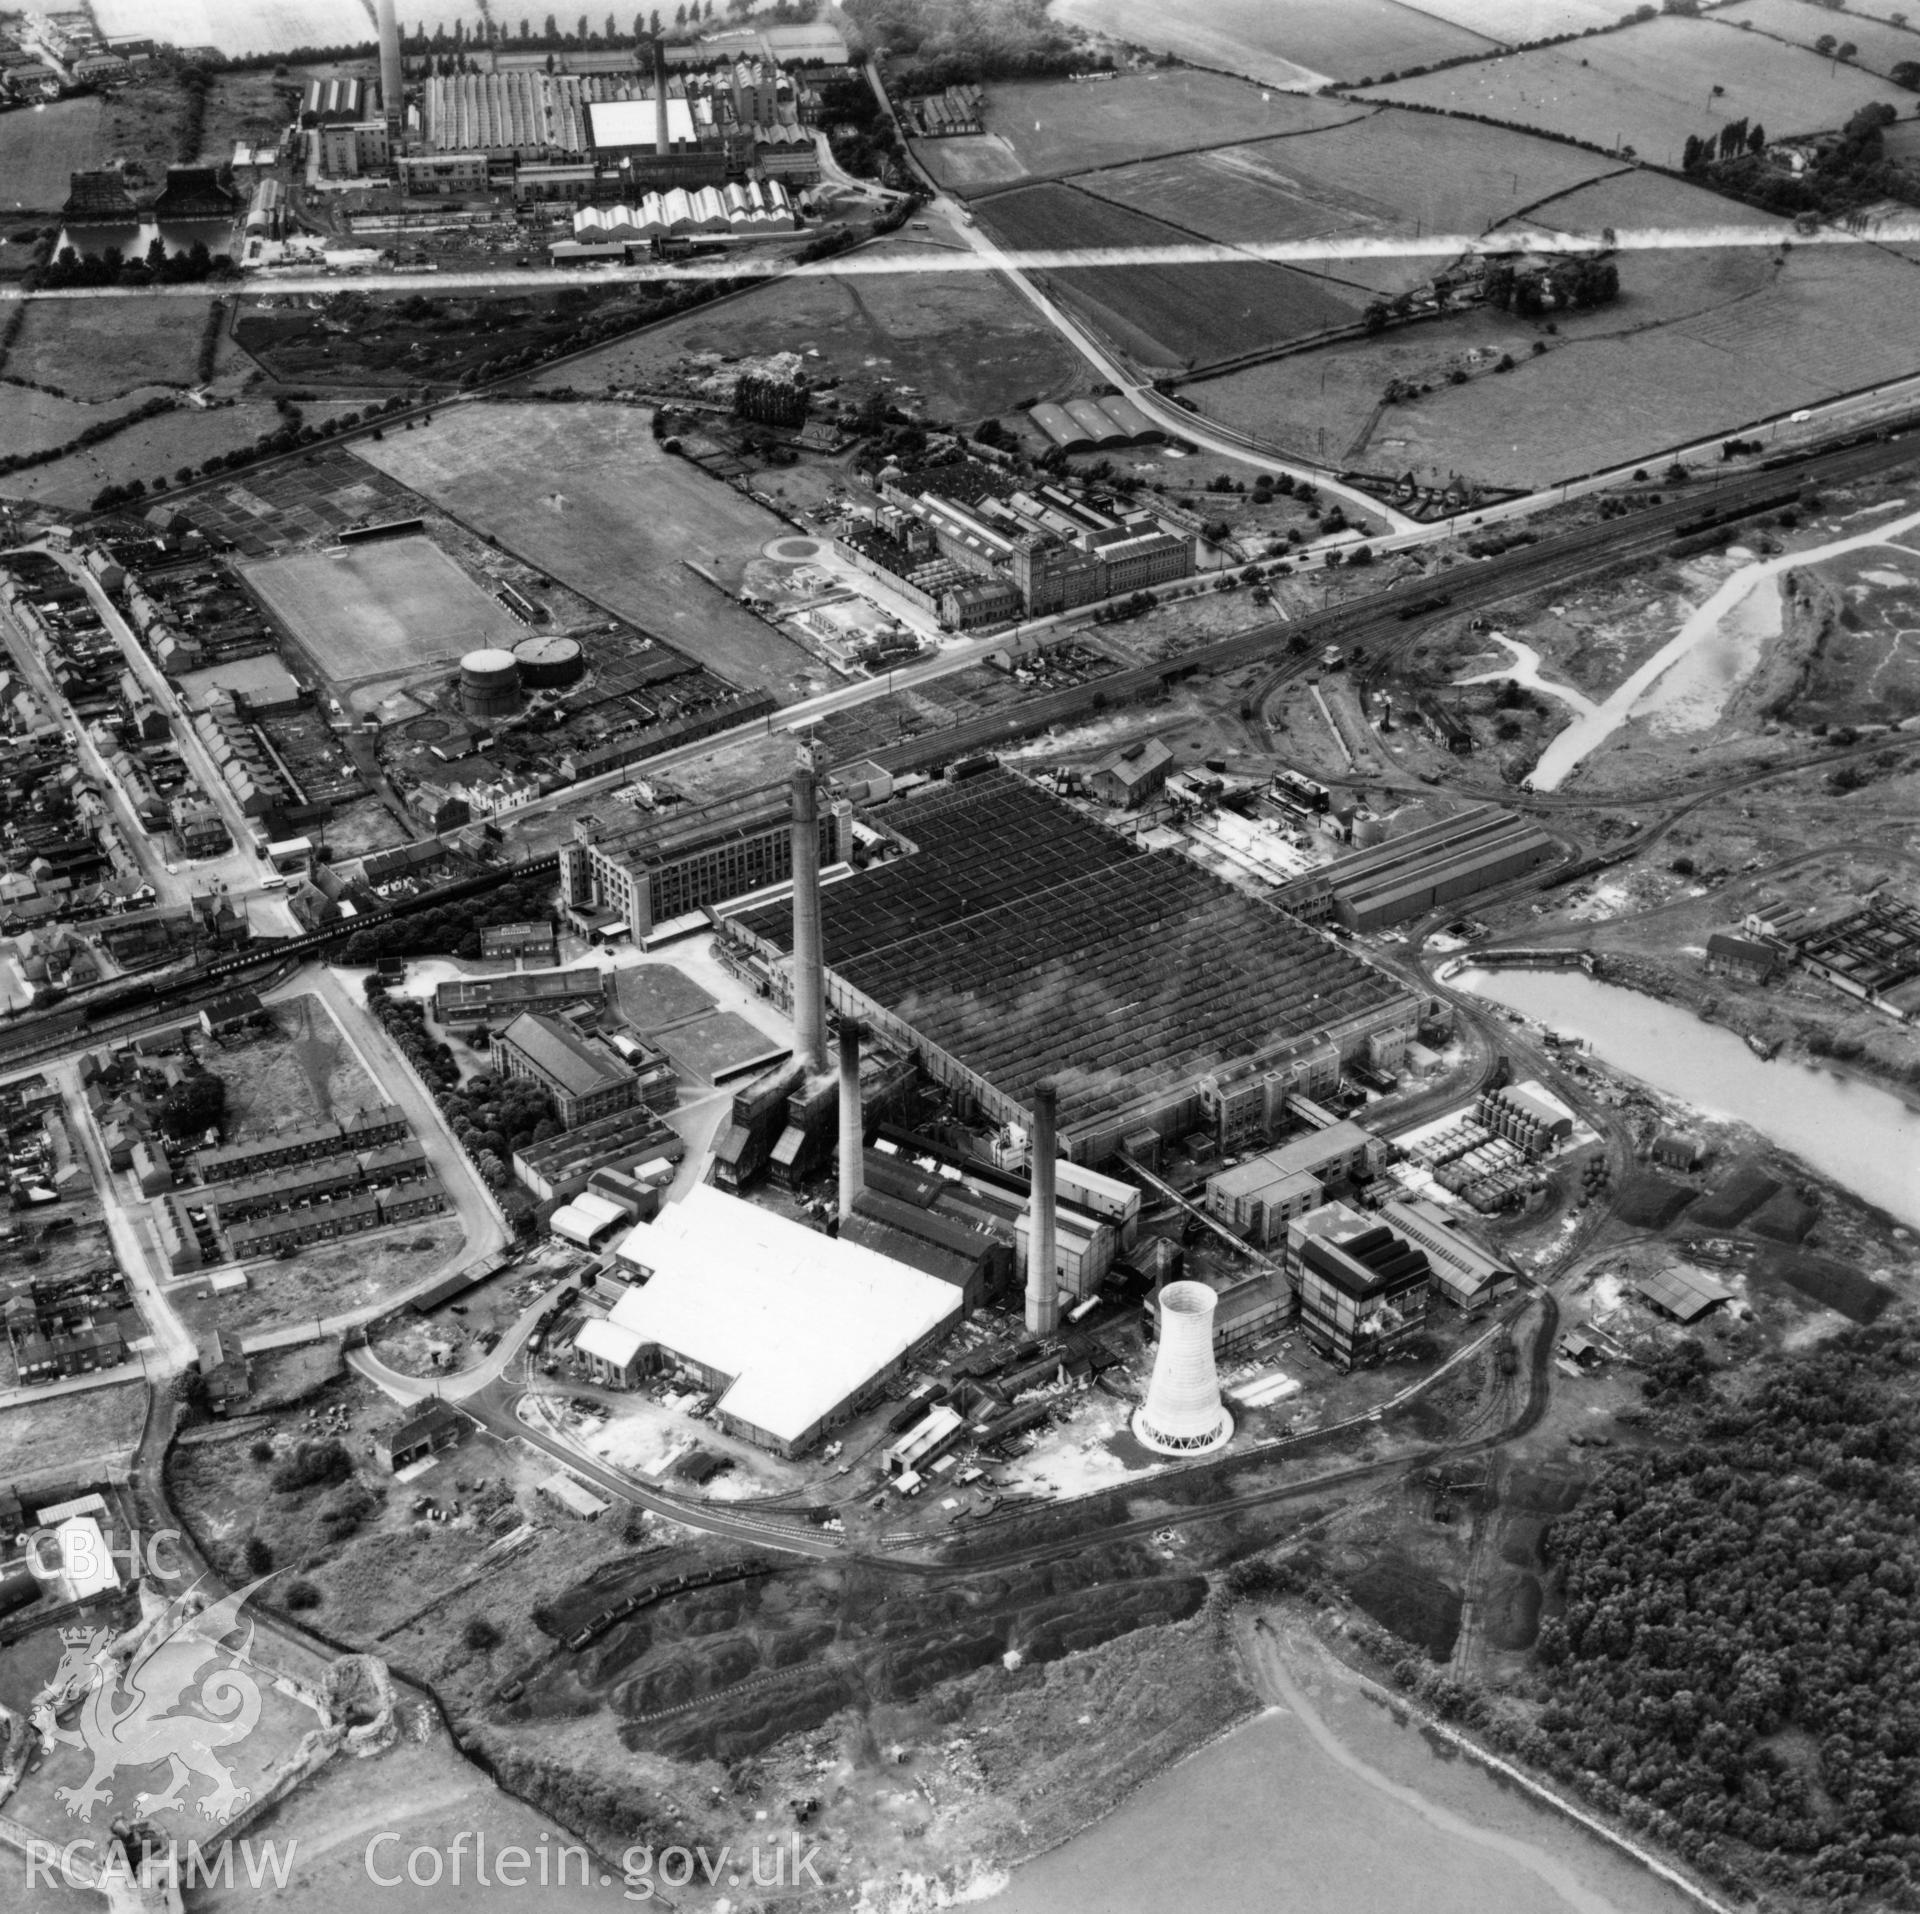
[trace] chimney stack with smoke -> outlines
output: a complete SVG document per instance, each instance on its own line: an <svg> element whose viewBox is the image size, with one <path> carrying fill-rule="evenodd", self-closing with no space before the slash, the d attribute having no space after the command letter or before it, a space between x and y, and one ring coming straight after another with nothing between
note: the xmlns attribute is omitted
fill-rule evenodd
<svg viewBox="0 0 1920 1914"><path fill-rule="evenodd" d="M401 51L394 0L378 0L376 12L380 62L381 107L392 138L397 139L404 126L404 87Z"/></svg>
<svg viewBox="0 0 1920 1914"><path fill-rule="evenodd" d="M1036 1084L1029 1140L1030 1199L1029 1240L1025 1320L1029 1332L1042 1335L1055 1333L1059 1323L1058 1284L1056 1269L1056 1139L1057 1089L1051 1078Z"/></svg>
<svg viewBox="0 0 1920 1914"><path fill-rule="evenodd" d="M810 1070L819 1074L827 1069L819 873L819 809L812 747L801 745L792 779L792 883L794 1015L796 1031L795 1049Z"/></svg>

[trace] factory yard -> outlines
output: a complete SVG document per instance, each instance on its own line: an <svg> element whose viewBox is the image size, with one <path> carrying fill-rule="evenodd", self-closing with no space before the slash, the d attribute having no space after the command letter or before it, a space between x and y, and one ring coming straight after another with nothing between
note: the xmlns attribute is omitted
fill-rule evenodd
<svg viewBox="0 0 1920 1914"><path fill-rule="evenodd" d="M1736 14L1669 15L1569 45L1512 54L1371 88L1366 97L1414 103L1447 112L1479 114L1510 124L1533 127L1677 170L1688 134L1707 135L1738 119L1761 123L1774 139L1834 128L1871 101L1910 110L1912 96L1892 83L1759 33L1738 31Z"/></svg>
<svg viewBox="0 0 1920 1914"><path fill-rule="evenodd" d="M430 539L414 535L349 548L339 547L267 560L242 567L243 576L324 676L343 686L433 663L447 663L474 649L509 647L525 635L524 627Z"/></svg>
<svg viewBox="0 0 1920 1914"><path fill-rule="evenodd" d="M783 703L828 687L832 674L798 645L745 610L735 599L751 560L787 529L775 514L662 450L650 432L651 412L629 406L501 404L457 407L410 434L355 446L360 458L418 491L475 533L495 539L503 549L586 594L732 684L766 690Z"/></svg>

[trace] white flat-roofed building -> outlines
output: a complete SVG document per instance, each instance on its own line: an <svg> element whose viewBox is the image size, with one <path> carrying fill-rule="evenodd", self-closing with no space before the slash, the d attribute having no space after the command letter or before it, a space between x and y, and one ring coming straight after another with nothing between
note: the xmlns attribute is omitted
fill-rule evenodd
<svg viewBox="0 0 1920 1914"><path fill-rule="evenodd" d="M607 1322L640 1338L643 1367L682 1364L719 1393L715 1414L729 1432L785 1455L798 1454L832 1426L850 1419L882 1385L958 1320L964 1301L959 1288L848 1241L828 1237L705 1184L696 1186L652 1222L638 1225L616 1251L620 1262L645 1280L616 1303Z"/></svg>
<svg viewBox="0 0 1920 1914"><path fill-rule="evenodd" d="M592 102L587 108L591 146L598 150L639 148L651 151L657 147L658 114L656 101L650 97L625 100ZM683 150L697 146L698 140L693 109L688 99L670 94L666 100L668 147Z"/></svg>

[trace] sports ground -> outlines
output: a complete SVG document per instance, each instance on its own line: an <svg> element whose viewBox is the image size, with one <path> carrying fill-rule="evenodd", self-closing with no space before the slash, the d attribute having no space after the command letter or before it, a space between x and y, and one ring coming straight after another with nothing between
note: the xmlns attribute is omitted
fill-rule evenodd
<svg viewBox="0 0 1920 1914"><path fill-rule="evenodd" d="M428 537L410 536L364 546L305 552L242 567L246 581L327 676L342 685L453 659L472 649L513 645L526 631Z"/></svg>

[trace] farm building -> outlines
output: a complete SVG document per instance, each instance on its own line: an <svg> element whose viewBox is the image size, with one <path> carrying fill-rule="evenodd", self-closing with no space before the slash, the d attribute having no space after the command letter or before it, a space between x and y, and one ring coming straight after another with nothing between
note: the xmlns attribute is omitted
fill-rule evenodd
<svg viewBox="0 0 1920 1914"><path fill-rule="evenodd" d="M457 1443L465 1432L467 1419L463 1412L444 1400L436 1398L422 1406L412 1415L380 1435L377 1440L391 1470L396 1473Z"/></svg>
<svg viewBox="0 0 1920 1914"><path fill-rule="evenodd" d="M714 1415L728 1432L786 1455L799 1454L829 1429L847 1420L957 1320L964 1304L960 1288L845 1240L834 1239L703 1184L651 1222L638 1225L618 1248L618 1259L645 1279L618 1300L606 1322L623 1336L618 1345L593 1353L618 1367L685 1367L720 1394Z"/></svg>

